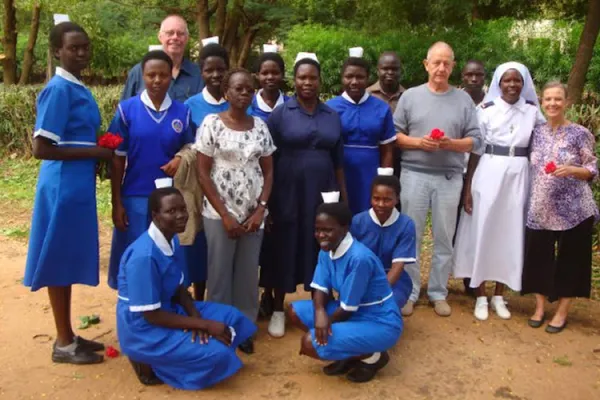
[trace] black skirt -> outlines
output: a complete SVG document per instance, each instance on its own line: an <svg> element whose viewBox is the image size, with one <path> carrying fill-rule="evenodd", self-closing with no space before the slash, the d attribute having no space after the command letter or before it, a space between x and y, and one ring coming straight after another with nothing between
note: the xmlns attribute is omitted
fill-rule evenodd
<svg viewBox="0 0 600 400"><path fill-rule="evenodd" d="M580 297L589 298L591 293L592 237L594 217L590 217L575 227L565 231L537 230L526 228L525 243L524 266L522 277L522 294L535 293L546 296L552 302L561 298L567 298Z"/></svg>

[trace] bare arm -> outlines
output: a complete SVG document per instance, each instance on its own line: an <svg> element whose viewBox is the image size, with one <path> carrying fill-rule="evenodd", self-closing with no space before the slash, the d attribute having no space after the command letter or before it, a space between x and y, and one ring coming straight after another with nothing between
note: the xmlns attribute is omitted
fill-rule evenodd
<svg viewBox="0 0 600 400"><path fill-rule="evenodd" d="M177 303L179 303L189 316L192 317L200 318L201 316L194 304L194 302L191 296L187 290L183 285L180 285L178 289L177 293L174 299Z"/></svg>
<svg viewBox="0 0 600 400"><path fill-rule="evenodd" d="M379 146L380 152L380 164L382 168L393 168L394 142L392 142L387 144L381 145Z"/></svg>
<svg viewBox="0 0 600 400"><path fill-rule="evenodd" d="M388 281L391 287L392 286L398 281L398 280L402 273L404 269L404 262L393 262L390 270L388 271L387 276Z"/></svg>
<svg viewBox="0 0 600 400"><path fill-rule="evenodd" d="M336 180L340 189L341 198L342 200L347 202L348 201L348 197L346 185L345 180L345 176L343 168L337 168L335 171Z"/></svg>
<svg viewBox="0 0 600 400"><path fill-rule="evenodd" d="M440 142L440 149L454 152L463 153L468 153L472 151L474 142L471 137L466 137L461 139L457 139L443 138Z"/></svg>
<svg viewBox="0 0 600 400"><path fill-rule="evenodd" d="M472 213L473 203L471 190L472 186L472 180L477 167L481 156L471 153L469 159L466 178L465 186L463 191L464 193L464 208L466 213L470 214Z"/></svg>
<svg viewBox="0 0 600 400"><path fill-rule="evenodd" d="M109 149L97 146L81 147L61 147L54 144L51 140L41 136L38 136L33 139L33 155L36 159L47 160L62 160L69 161L74 160L91 159L110 160L113 154L113 151Z"/></svg>

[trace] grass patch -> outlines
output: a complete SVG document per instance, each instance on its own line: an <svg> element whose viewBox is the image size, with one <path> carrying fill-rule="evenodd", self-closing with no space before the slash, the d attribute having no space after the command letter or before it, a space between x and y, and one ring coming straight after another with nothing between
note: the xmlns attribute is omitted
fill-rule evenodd
<svg viewBox="0 0 600 400"><path fill-rule="evenodd" d="M0 229L0 234L1 234L8 237L20 239L26 239L29 235L29 227L17 227L13 228L4 228Z"/></svg>
<svg viewBox="0 0 600 400"><path fill-rule="evenodd" d="M560 357L555 357L553 360L554 363L559 365L562 366L572 366L572 362L567 358L569 357L565 355Z"/></svg>

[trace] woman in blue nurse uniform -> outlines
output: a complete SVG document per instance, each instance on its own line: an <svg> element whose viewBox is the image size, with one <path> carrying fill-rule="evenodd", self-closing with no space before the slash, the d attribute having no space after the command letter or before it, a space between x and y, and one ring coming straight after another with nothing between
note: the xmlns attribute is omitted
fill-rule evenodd
<svg viewBox="0 0 600 400"><path fill-rule="evenodd" d="M308 332L302 337L300 353L319 360L330 360L335 361L323 369L326 375L345 374L351 382L365 382L371 380L389 361L388 349L394 346L402 333L403 323L380 260L371 250L353 238L349 231L352 215L346 203L338 203L339 192L324 193L324 203L316 210L315 235L321 249L311 287L315 289L313 300L304 300L293 302L288 311L288 316L295 325ZM331 300L332 291L339 293L339 301Z"/></svg>
<svg viewBox="0 0 600 400"><path fill-rule="evenodd" d="M371 202L372 208L354 216L350 230L354 238L361 242L376 254L380 259L386 272L388 281L392 288L397 305L401 309L406 304L412 290L412 280L404 268L405 264L414 263L416 259L416 233L414 223L410 217L397 211L396 206L399 202L400 190L399 179L393 176L393 168L378 168L378 175L373 181L371 189Z"/></svg>
<svg viewBox="0 0 600 400"><path fill-rule="evenodd" d="M116 289L118 272L121 256L127 247L149 228L150 218L148 208L148 197L155 187L155 180L174 176L181 161L181 157L176 156L183 146L194 141L193 133L190 128L190 110L182 103L172 100L167 93L172 80L172 59L161 50L149 52L142 60L142 71L146 89L139 95L122 101L110 126L109 131L120 135L125 139L116 152L117 157L113 159L111 179L113 218L114 226L109 266L108 283L111 288ZM205 261L199 260L205 270Z"/></svg>
<svg viewBox="0 0 600 400"><path fill-rule="evenodd" d="M277 45L264 44L263 47L263 53L259 58L257 62L257 67L255 72L260 88L254 97L249 111L250 115L258 117L266 122L274 109L285 102L290 98L281 91L284 85L285 69L285 64L283 59L277 52Z"/></svg>
<svg viewBox="0 0 600 400"><path fill-rule="evenodd" d="M164 383L179 389L196 390L207 388L235 374L243 364L236 354L236 347L255 333L256 327L247 317L231 306L205 302L194 302L183 283L183 273L181 265L185 263L185 257L176 235L184 231L188 217L185 201L177 188L163 187L150 194L148 207L152 216L150 228L144 233L127 249L122 258L118 280L117 331L121 349L129 358L140 381L148 385Z"/></svg>

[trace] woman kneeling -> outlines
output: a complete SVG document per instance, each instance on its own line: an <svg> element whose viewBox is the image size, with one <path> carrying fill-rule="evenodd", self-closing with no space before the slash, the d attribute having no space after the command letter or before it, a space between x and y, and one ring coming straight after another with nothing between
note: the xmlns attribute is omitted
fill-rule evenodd
<svg viewBox="0 0 600 400"><path fill-rule="evenodd" d="M204 302L194 302L183 284L182 266L185 262L185 256L176 235L185 229L188 215L183 197L177 189L168 187L154 191L149 197L149 209L152 215L151 227L127 249L122 257L118 279L117 327L119 340L122 350L130 359L141 382L145 384L154 384L164 382L178 389L197 390L211 386L231 376L243 366L235 351L238 345L253 335L256 330L255 325L235 308L226 305Z"/></svg>
<svg viewBox="0 0 600 400"><path fill-rule="evenodd" d="M302 337L300 353L316 359L336 361L324 368L325 375L338 375L347 373L347 378L354 382L367 382L389 362L388 349L394 346L402 333L403 323L381 262L375 254L365 246L352 238L349 232L352 215L346 203L328 202L328 195L333 195L335 202L340 197L338 192L324 194L325 203L317 209L315 235L321 249L311 287L315 289L313 300L295 301L289 308L289 318L295 325L308 332ZM331 296L334 290L339 293L339 301L334 301Z"/></svg>

